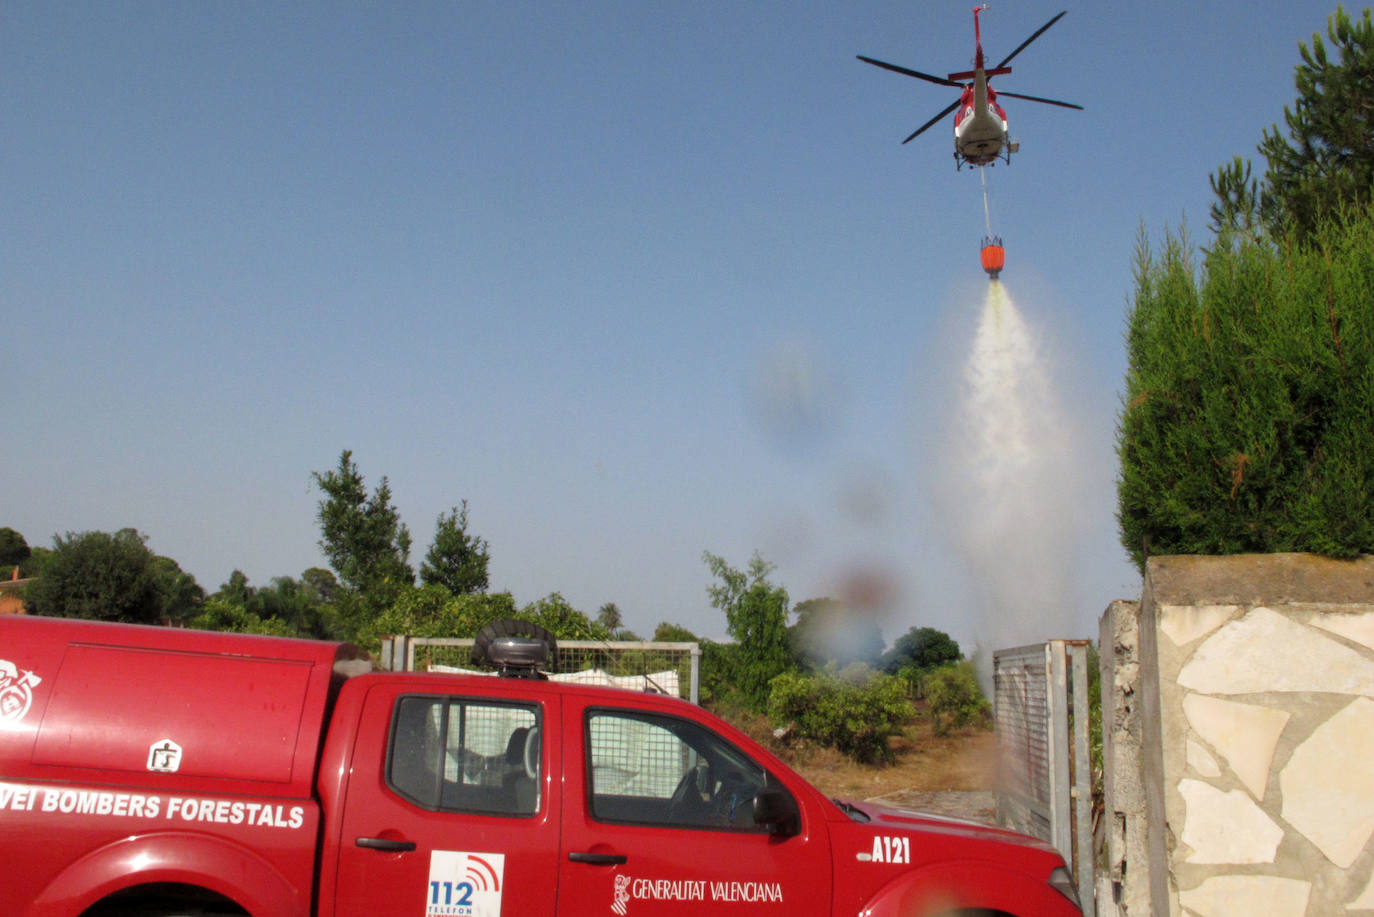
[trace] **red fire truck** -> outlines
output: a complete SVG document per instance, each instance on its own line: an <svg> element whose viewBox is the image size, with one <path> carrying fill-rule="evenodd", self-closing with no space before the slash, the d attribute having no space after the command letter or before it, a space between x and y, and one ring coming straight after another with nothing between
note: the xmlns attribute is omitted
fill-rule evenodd
<svg viewBox="0 0 1374 917"><path fill-rule="evenodd" d="M1002 830L826 798L765 749L699 707L660 695L556 683L539 677L539 642L506 637L485 649L510 677L363 672L355 649L333 643L7 615L0 622L0 909L5 917L206 917L213 915L377 917L650 917L709 913L897 917L938 914L1077 915L1074 884L1060 856L1045 844Z"/></svg>

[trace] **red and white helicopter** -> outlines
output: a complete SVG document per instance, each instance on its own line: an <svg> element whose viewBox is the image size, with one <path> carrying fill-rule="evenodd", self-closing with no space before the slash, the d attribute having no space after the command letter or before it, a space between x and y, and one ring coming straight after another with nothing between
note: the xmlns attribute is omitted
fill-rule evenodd
<svg viewBox="0 0 1374 917"><path fill-rule="evenodd" d="M981 166L992 163L1000 156L1009 164L1011 154L1019 149L1019 144L1009 141L1006 114L997 101L998 95L989 84L990 78L1011 73L1010 61L1067 13L1062 11L1034 33L993 68L985 68L978 14L987 8L985 4L974 8L976 51L973 70L951 74L943 78L859 55L857 59L878 67L940 85L961 89L961 98L944 109L902 141L906 144L958 108L954 121L955 160L957 169L964 164ZM1082 106L1067 102L1003 91L1002 96L1080 110Z"/></svg>

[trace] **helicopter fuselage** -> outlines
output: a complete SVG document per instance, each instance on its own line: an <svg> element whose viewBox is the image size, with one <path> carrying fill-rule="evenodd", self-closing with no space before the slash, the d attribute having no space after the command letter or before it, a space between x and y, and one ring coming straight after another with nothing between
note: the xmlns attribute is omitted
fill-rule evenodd
<svg viewBox="0 0 1374 917"><path fill-rule="evenodd" d="M1009 73L1012 68L1006 67L989 70L979 67L972 71L949 75L950 80L964 80L972 78L973 82L965 87L954 121L955 156L958 164L983 165L993 162L1001 155L1009 163L1013 145L1009 142L1006 116L988 82L990 76Z"/></svg>

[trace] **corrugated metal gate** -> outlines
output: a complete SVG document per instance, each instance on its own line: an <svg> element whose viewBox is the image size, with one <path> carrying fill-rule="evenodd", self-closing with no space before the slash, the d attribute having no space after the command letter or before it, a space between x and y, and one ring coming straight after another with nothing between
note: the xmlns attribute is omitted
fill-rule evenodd
<svg viewBox="0 0 1374 917"><path fill-rule="evenodd" d="M1086 916L1093 917L1092 799L1089 748L1088 641L1053 640L1045 643L994 652L994 711L999 760L998 818L1003 825L1050 842L1061 852L1074 872Z"/></svg>

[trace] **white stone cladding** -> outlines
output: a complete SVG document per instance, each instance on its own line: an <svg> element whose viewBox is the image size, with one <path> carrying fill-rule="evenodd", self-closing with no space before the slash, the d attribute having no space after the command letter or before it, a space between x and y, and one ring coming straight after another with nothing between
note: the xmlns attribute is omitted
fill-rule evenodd
<svg viewBox="0 0 1374 917"><path fill-rule="evenodd" d="M1158 557L1148 560L1140 604L1113 602L1108 615L1138 615L1140 659L1130 661L1134 684L1115 683L1116 703L1149 712L1133 771L1153 805L1136 805L1130 817L1148 821L1146 852L1116 867L1115 905L1098 900L1099 913L1125 915L1152 913L1200 917L1233 914L1293 915L1297 917L1374 913L1374 556L1344 563L1302 554L1230 557ZM1108 792L1107 819L1122 815Z"/></svg>

